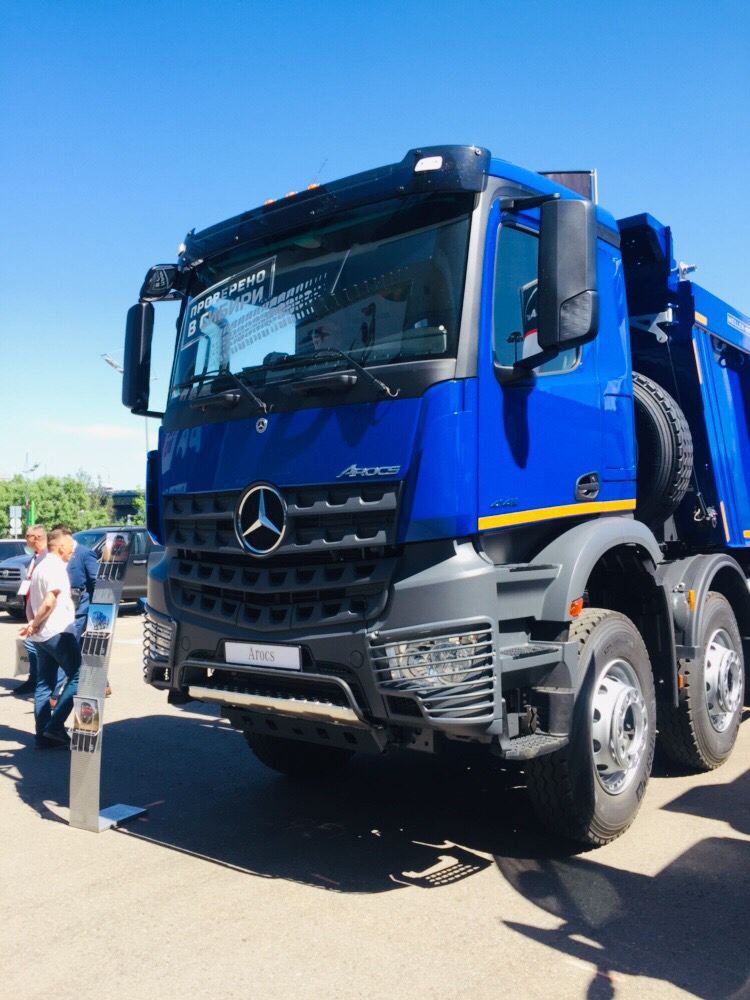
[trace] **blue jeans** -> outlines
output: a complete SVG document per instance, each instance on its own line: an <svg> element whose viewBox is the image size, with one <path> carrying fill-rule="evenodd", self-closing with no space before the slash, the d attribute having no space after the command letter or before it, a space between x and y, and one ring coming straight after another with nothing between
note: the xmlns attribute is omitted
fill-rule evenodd
<svg viewBox="0 0 750 1000"><path fill-rule="evenodd" d="M35 688L37 681L37 643L30 639L24 639L23 644L29 655L29 675L26 683ZM58 667L55 689L55 696L59 696L60 691L65 680L65 675L62 669Z"/></svg>
<svg viewBox="0 0 750 1000"><path fill-rule="evenodd" d="M70 632L63 632L49 639L35 642L37 654L37 681L34 699L34 708L37 738L47 729L60 730L71 711L73 706L73 697L77 692L81 660L80 647L75 635ZM55 683L59 666L68 680L54 710L50 707L49 702Z"/></svg>
<svg viewBox="0 0 750 1000"><path fill-rule="evenodd" d="M80 646L81 637L87 623L87 608L80 614L80 607L76 614L74 622L75 635Z"/></svg>

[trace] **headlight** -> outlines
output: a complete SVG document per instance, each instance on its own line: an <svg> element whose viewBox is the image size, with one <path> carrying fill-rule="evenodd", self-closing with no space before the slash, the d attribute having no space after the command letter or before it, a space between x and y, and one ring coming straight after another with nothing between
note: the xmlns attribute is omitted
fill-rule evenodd
<svg viewBox="0 0 750 1000"><path fill-rule="evenodd" d="M416 681L434 685L454 685L470 680L476 671L486 667L491 648L486 636L470 633L457 636L452 636L386 645L385 650L390 671L390 678L394 681Z"/></svg>

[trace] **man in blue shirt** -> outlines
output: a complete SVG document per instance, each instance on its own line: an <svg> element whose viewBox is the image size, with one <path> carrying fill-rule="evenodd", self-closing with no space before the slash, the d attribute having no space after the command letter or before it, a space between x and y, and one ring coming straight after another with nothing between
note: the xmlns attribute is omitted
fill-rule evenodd
<svg viewBox="0 0 750 1000"><path fill-rule="evenodd" d="M86 626L89 607L94 593L94 589L99 567L97 558L91 550L79 543L73 538L73 552L67 565L67 569L71 587L71 595L75 609L74 633L80 647L81 638ZM64 534L72 536L72 531L67 525L59 524L53 530L61 530ZM111 694L111 689L108 682L106 692L107 697Z"/></svg>
<svg viewBox="0 0 750 1000"><path fill-rule="evenodd" d="M93 552L85 546L81 545L73 537L73 553L67 565L67 569L71 587L71 594L75 608L75 635L79 642L86 625L88 611L94 591L95 584L98 572L98 561ZM71 528L63 524L55 525L54 530L61 530L64 534L72 536Z"/></svg>

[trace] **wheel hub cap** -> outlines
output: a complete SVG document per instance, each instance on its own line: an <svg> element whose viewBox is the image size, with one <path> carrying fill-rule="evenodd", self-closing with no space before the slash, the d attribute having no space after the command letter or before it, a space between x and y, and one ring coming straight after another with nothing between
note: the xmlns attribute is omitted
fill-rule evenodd
<svg viewBox="0 0 750 1000"><path fill-rule="evenodd" d="M743 683L743 675L742 664L739 656L733 647L729 634L723 629L718 629L711 637L707 645L704 671L706 692L706 700L710 722L716 731L723 732L728 728L742 701Z"/></svg>
<svg viewBox="0 0 750 1000"><path fill-rule="evenodd" d="M637 676L632 666L623 660L615 660L606 665L598 680L592 706L592 743L595 772L600 783L609 794L618 794L626 789L634 777L648 740L648 717L645 703Z"/></svg>

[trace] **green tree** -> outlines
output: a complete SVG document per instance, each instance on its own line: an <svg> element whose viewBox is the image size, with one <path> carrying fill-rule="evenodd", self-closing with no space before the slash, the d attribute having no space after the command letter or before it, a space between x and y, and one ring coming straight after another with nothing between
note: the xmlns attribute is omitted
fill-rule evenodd
<svg viewBox="0 0 750 1000"><path fill-rule="evenodd" d="M133 516L132 523L141 525L146 523L146 512L145 491L139 490L137 495L134 499L134 504L136 511L135 515Z"/></svg>
<svg viewBox="0 0 750 1000"><path fill-rule="evenodd" d="M43 476L27 482L18 474L9 481L0 482L0 536L9 536L9 505L23 506L26 498L35 501L37 522L44 524L48 528L57 523L66 523L74 531L112 523L113 513L111 499L100 482L96 482L82 470L74 476L61 477Z"/></svg>

